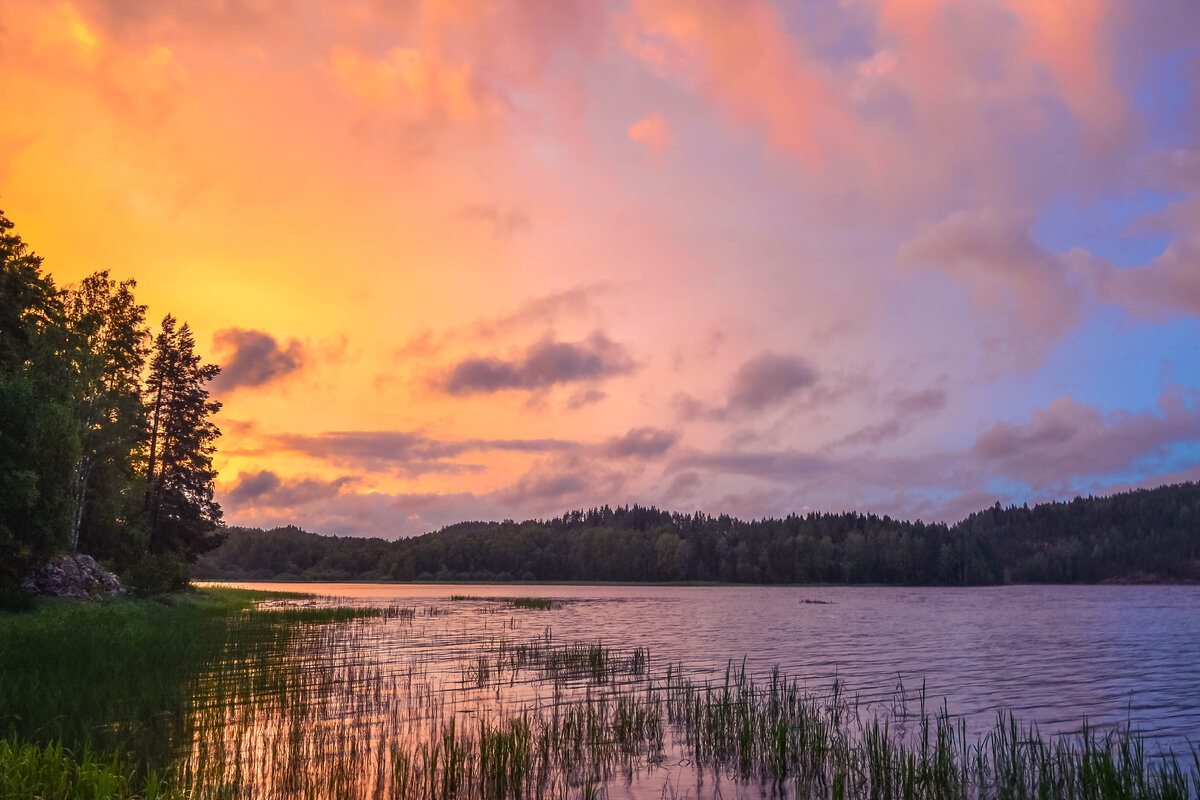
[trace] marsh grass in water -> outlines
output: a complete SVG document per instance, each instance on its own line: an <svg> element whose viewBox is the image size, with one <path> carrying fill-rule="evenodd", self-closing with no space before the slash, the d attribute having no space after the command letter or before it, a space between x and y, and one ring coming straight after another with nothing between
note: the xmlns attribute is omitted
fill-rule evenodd
<svg viewBox="0 0 1200 800"><path fill-rule="evenodd" d="M245 596L217 594L164 607L135 604L40 608L18 625L0 616L0 634L17 633L17 645L0 638L0 711L8 740L0 752L0 770L14 787L76 785L81 792L48 797L100 797L86 787L104 785L113 797L280 798L401 798L405 800L599 799L621 784L635 797L926 798L1017 799L1200 798L1200 750L1158 757L1130 730L1083 731L1073 736L1046 737L1003 713L983 737L968 736L965 723L942 710L909 712L906 694L865 705L838 684L816 693L778 671L756 677L734 662L715 678L703 679L677 665L654 665L645 649L612 648L600 642L557 643L548 628L536 637L514 636L514 622L435 606L337 609L319 600L280 599L271 610L250 610ZM91 633L77 631L83 619L99 620ZM80 698L93 681L91 694L114 693L105 699ZM61 639L66 630L80 637L75 646ZM94 668L72 652L101 660ZM44 661L41 680L28 673Z"/></svg>
<svg viewBox="0 0 1200 800"><path fill-rule="evenodd" d="M33 742L61 741L71 747L88 743L98 750L127 749L148 754L160 764L176 735L190 701L192 682L207 664L235 652L242 645L229 639L229 621L253 605L255 595L238 590L213 590L160 602L119 601L95 605L61 601L45 601L31 613L0 616L0 735L16 735ZM272 636L283 637L284 633L274 629Z"/></svg>
<svg viewBox="0 0 1200 800"><path fill-rule="evenodd" d="M561 609L563 605L562 601L553 600L548 598L522 597L489 597L469 595L451 595L449 601L454 602L475 601L473 602L503 604L510 609L533 610L552 610Z"/></svg>
<svg viewBox="0 0 1200 800"><path fill-rule="evenodd" d="M964 723L944 711L907 713L905 694L866 706L837 683L827 692L813 692L779 672L757 678L731 663L720 680L698 680L675 664L655 671L645 649L624 650L595 643L556 643L550 633L524 640L464 638L453 619L421 632L410 626L387 633L379 623L365 619L356 627L329 626L292 653L307 666L295 673L285 668L271 680L296 683L291 688L258 693L214 718L224 739L192 760L209 766L191 773L187 786L224 785L267 787L286 797L384 797L417 800L599 797L615 784L629 784L634 796L660 797L669 781L695 784L695 796L769 796L789 798L1183 798L1200 796L1200 755L1193 751L1183 759L1150 757L1138 737L1129 731L1083 732L1077 736L1047 738L1004 714L984 737L968 737ZM392 637L405 645L382 660L361 657ZM243 755L256 749L269 755L264 768ZM395 667L406 655L413 657L402 670Z"/></svg>
<svg viewBox="0 0 1200 800"><path fill-rule="evenodd" d="M1182 761L1174 757L1148 758L1142 740L1127 730L1099 733L1085 729L1075 737L1043 738L1035 728L1024 728L1009 714L1000 714L993 730L981 738L969 739L963 722L945 713L921 713L903 721L904 731L869 713L835 685L828 694L811 694L778 672L759 682L731 664L723 682L694 682L673 669L639 684L622 683L609 692L587 690L582 697L484 718L467 727L453 714L434 720L423 740L393 746L391 795L416 799L586 796L613 779L630 782L658 766L688 760L696 766L697 794L712 794L723 779L773 797L884 798L1163 798L1184 798L1200 796L1200 749Z"/></svg>
<svg viewBox="0 0 1200 800"><path fill-rule="evenodd" d="M561 604L545 598L519 597L508 600L511 606L518 609L535 610L551 610L557 608L561 608Z"/></svg>
<svg viewBox="0 0 1200 800"><path fill-rule="evenodd" d="M399 607L366 608L287 606L261 611L254 608L256 603L296 604L309 602L300 594L212 588L153 601L119 600L95 605L64 601L38 601L22 613L0 613L0 733L5 747L0 750L1 798L38 796L19 787L42 783L44 796L89 797L92 785L108 787L94 796L160 796L165 789L157 776L169 774L196 735L197 697L204 697L221 665L243 664L241 697L263 689L270 664L282 661L292 642L309 627L365 619L410 620L416 611Z"/></svg>

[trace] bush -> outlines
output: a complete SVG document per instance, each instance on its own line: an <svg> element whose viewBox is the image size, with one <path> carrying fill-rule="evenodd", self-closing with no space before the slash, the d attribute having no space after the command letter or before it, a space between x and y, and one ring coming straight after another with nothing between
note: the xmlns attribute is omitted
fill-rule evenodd
<svg viewBox="0 0 1200 800"><path fill-rule="evenodd" d="M175 554L148 554L127 569L125 579L130 591L136 596L147 597L160 595L187 588L190 577L187 564Z"/></svg>

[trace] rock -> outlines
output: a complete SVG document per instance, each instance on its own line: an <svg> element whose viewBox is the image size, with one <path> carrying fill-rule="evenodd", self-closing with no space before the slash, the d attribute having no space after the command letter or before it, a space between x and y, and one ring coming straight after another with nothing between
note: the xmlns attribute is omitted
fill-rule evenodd
<svg viewBox="0 0 1200 800"><path fill-rule="evenodd" d="M35 568L21 583L22 589L38 595L87 600L111 597L124 592L124 588L116 575L101 568L91 556L81 554L60 556Z"/></svg>

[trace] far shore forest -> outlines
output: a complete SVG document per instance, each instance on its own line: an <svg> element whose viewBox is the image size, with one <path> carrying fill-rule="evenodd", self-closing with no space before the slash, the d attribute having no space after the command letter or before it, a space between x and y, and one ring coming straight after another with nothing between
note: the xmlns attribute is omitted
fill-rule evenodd
<svg viewBox="0 0 1200 800"><path fill-rule="evenodd" d="M701 514L680 514L639 506L579 510L551 520L460 523L426 535L397 541L316 535L291 527L267 531L231 529L225 544L200 558L195 569L197 577L228 580L549 581L796 583L916 585L992 585L1006 583L1200 582L1200 484L1189 483L1068 502L982 510L953 526L902 521L870 514L818 514L752 521Z"/></svg>
<svg viewBox="0 0 1200 800"><path fill-rule="evenodd" d="M13 594L30 568L65 553L87 553L118 573L136 593L150 595L181 588L192 576L211 579L696 582L936 585L989 585L1007 583L1200 582L1200 486L1190 483L1062 503L983 510L954 525L903 521L866 513L818 514L752 521L634 506L577 510L550 520L460 523L426 535L403 540L322 536L291 527L265 531L225 528L214 492L218 402L211 399L206 385L221 371L200 359L190 327L167 314L153 333L131 280L119 282L102 270L69 287L58 287L6 216L0 213L0 594Z"/></svg>

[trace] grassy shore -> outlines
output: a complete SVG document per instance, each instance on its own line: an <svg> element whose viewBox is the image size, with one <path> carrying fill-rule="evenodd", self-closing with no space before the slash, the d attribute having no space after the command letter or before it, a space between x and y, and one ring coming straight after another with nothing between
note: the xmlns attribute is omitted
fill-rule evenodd
<svg viewBox="0 0 1200 800"><path fill-rule="evenodd" d="M36 600L21 612L0 612L0 798L151 798L180 796L165 775L181 748L190 746L193 689L209 667L257 648L283 648L296 624L329 622L362 614L380 615L381 609L309 608L253 613L253 606L264 601L301 598L300 594L223 588L206 588L151 601L120 599L96 604L62 600Z"/></svg>

